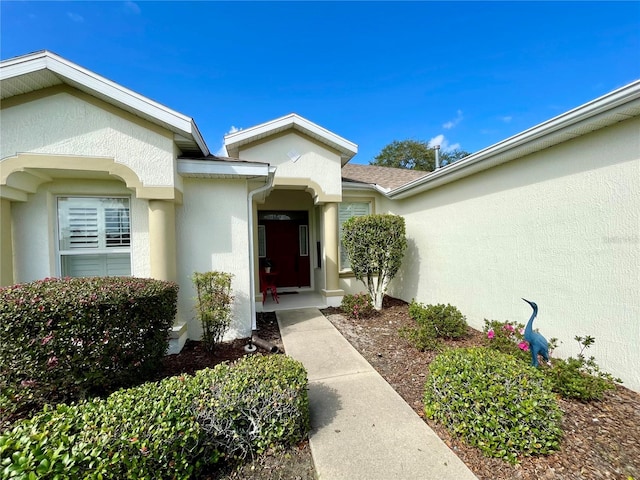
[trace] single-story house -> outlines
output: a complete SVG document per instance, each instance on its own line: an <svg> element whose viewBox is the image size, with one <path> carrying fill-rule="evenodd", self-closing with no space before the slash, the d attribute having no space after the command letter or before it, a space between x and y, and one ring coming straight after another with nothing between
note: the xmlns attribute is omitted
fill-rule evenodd
<svg viewBox="0 0 640 480"><path fill-rule="evenodd" d="M531 310L521 297L536 301L541 308L536 325L544 335L561 339L560 356L577 355L574 335L591 335L597 339L592 351L602 368L623 379L628 387L640 391L640 166L640 80L630 84L431 173L350 164L358 145L294 113L225 136L226 157L212 155L194 120L45 50L0 62L0 170L1 226L0 285L7 285L54 276L130 275L175 281L181 286L172 348L178 351L187 338L198 339L202 333L194 314L192 273L217 270L233 273L234 319L228 338L249 336L255 325L256 312L274 303L260 292L260 272L267 258L276 266L278 290L314 305L338 305L343 295L365 289L352 275L339 243L340 224L348 217L372 212L401 214L406 220L409 247L399 275L391 282L389 294L404 300L457 305L475 328L482 328L484 319L527 321Z"/></svg>

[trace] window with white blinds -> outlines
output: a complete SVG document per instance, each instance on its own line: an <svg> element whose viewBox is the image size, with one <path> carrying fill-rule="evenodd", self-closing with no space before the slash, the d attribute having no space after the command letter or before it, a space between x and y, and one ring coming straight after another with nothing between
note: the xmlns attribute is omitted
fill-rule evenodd
<svg viewBox="0 0 640 480"><path fill-rule="evenodd" d="M118 276L131 274L130 249L130 211L128 198L72 197L58 197L58 226L60 263L62 276L78 277L83 276Z"/></svg>
<svg viewBox="0 0 640 480"><path fill-rule="evenodd" d="M351 217L369 215L371 212L371 204L368 202L343 202L339 204L339 225L340 247L340 269L345 270L350 268L350 266L348 258L342 244L342 224Z"/></svg>

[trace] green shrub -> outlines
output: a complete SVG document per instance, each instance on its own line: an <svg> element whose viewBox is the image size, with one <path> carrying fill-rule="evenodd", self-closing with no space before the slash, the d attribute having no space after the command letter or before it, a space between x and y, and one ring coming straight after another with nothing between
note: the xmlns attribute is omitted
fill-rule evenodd
<svg viewBox="0 0 640 480"><path fill-rule="evenodd" d="M503 353L513 355L527 362L531 362L531 356L528 343L524 339L524 324L505 321L490 320L485 319L483 331L485 335L485 345L492 349L499 351Z"/></svg>
<svg viewBox="0 0 640 480"><path fill-rule="evenodd" d="M356 319L365 318L371 315L374 311L370 295L363 292L353 295L349 294L344 296L341 303L341 309L347 317Z"/></svg>
<svg viewBox="0 0 640 480"><path fill-rule="evenodd" d="M222 272L212 271L213 272L200 273L196 272L193 276L193 282L197 291L197 313L202 325L203 331L202 342L209 351L213 351L216 345L222 341L224 335L230 326L231 318L231 306L233 299L231 295L231 284L232 274Z"/></svg>
<svg viewBox="0 0 640 480"><path fill-rule="evenodd" d="M168 331L174 321L178 288L176 284L156 280L125 277L50 279L0 288L0 394L10 399L14 412L23 408L39 408L46 402L67 401L112 391L148 378L157 369L168 347Z"/></svg>
<svg viewBox="0 0 640 480"><path fill-rule="evenodd" d="M214 369L213 388L197 399L196 408L198 421L208 436L208 441L229 458L242 459L255 452L260 453L279 445L293 445L306 437L309 429L309 406L306 371L301 363L283 355L255 356L246 357L232 365L219 365Z"/></svg>
<svg viewBox="0 0 640 480"><path fill-rule="evenodd" d="M455 339L460 338L466 335L468 327L466 322L466 318L456 307L449 304L426 305L412 301L408 309L409 314L414 321L418 324L417 328L405 328L400 331L401 336L405 337L417 348L421 350L434 350L438 345L437 338L444 338Z"/></svg>
<svg viewBox="0 0 640 480"><path fill-rule="evenodd" d="M615 389L615 383L621 383L622 380L600 370L593 356L588 358L584 357L584 350L592 345L595 341L594 337L588 336L584 337L576 336L575 340L580 344L581 350L576 358L570 357L566 360L552 358L552 368L543 368L543 372L551 382L553 390L566 398L574 398L583 401L599 400L603 398L605 392Z"/></svg>
<svg viewBox="0 0 640 480"><path fill-rule="evenodd" d="M193 412L192 403L213 382L214 374L209 370L199 372L194 376L172 377L157 383L150 383L113 393L106 399L96 399L73 405L61 404L54 408L48 407L30 419L17 422L13 428L0 436L0 470L3 478L99 478L112 479L135 478L165 478L188 479L206 465L217 462L221 454L209 443Z"/></svg>
<svg viewBox="0 0 640 480"><path fill-rule="evenodd" d="M424 402L426 415L442 424L453 434L462 438L468 443L478 448L487 456L501 458L515 464L519 455L547 454L558 449L561 436L560 420L561 414L549 385L542 373L511 356L485 348L464 348L450 350L438 356L430 365L430 375L425 387Z"/></svg>
<svg viewBox="0 0 640 480"><path fill-rule="evenodd" d="M115 392L105 399L94 399L71 405L61 404L54 408L48 407L30 419L20 421L0 436L0 477L5 478L89 478L93 479L154 478L188 479L225 457L243 458L247 453L262 452L277 445L295 444L306 436L309 428L309 411L306 372L299 362L281 355L262 356L256 355L241 360L234 364L221 364L212 369L200 370L194 376L184 375Z"/></svg>

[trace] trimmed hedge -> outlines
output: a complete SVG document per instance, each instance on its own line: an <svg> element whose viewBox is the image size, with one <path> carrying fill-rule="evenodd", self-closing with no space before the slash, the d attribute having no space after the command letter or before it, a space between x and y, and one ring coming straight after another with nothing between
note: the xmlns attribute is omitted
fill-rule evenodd
<svg viewBox="0 0 640 480"><path fill-rule="evenodd" d="M504 459L515 464L519 455L529 455L546 454L558 450L562 433L560 424L561 414L549 384L542 373L511 356L487 348L477 347L450 350L436 357L429 367L430 375L425 387L424 402L426 415L444 425L451 433L464 439L467 443L480 449L485 455Z"/></svg>
<svg viewBox="0 0 640 480"><path fill-rule="evenodd" d="M178 288L176 284L157 280L126 277L96 277L92 278L52 278L0 289L0 392L7 402L23 407L40 407L45 403L74 400L90 395L110 392L120 387L144 381L157 369L168 347L168 332L175 318Z"/></svg>
<svg viewBox="0 0 640 480"><path fill-rule="evenodd" d="M58 405L55 409L47 408L30 419L18 422L12 429L0 436L0 477L5 478L88 478L92 479L155 478L189 479L225 457L233 457L239 449L234 446L250 439L249 451L261 451L278 444L293 444L307 435L309 419L306 372L300 363L285 356L248 356L232 365L223 364L189 375L174 377L113 393L106 399L95 399L74 405ZM231 425L235 428L212 434L210 419L215 417L221 425ZM255 412L261 414L262 422L256 422Z"/></svg>

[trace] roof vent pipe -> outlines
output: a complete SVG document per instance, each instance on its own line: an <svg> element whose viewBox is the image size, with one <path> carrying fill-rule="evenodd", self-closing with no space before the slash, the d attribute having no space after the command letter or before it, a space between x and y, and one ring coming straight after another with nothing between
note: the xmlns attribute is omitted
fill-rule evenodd
<svg viewBox="0 0 640 480"><path fill-rule="evenodd" d="M436 170L440 168L440 145L436 145L435 147L434 145L435 153L435 169L433 170Z"/></svg>

